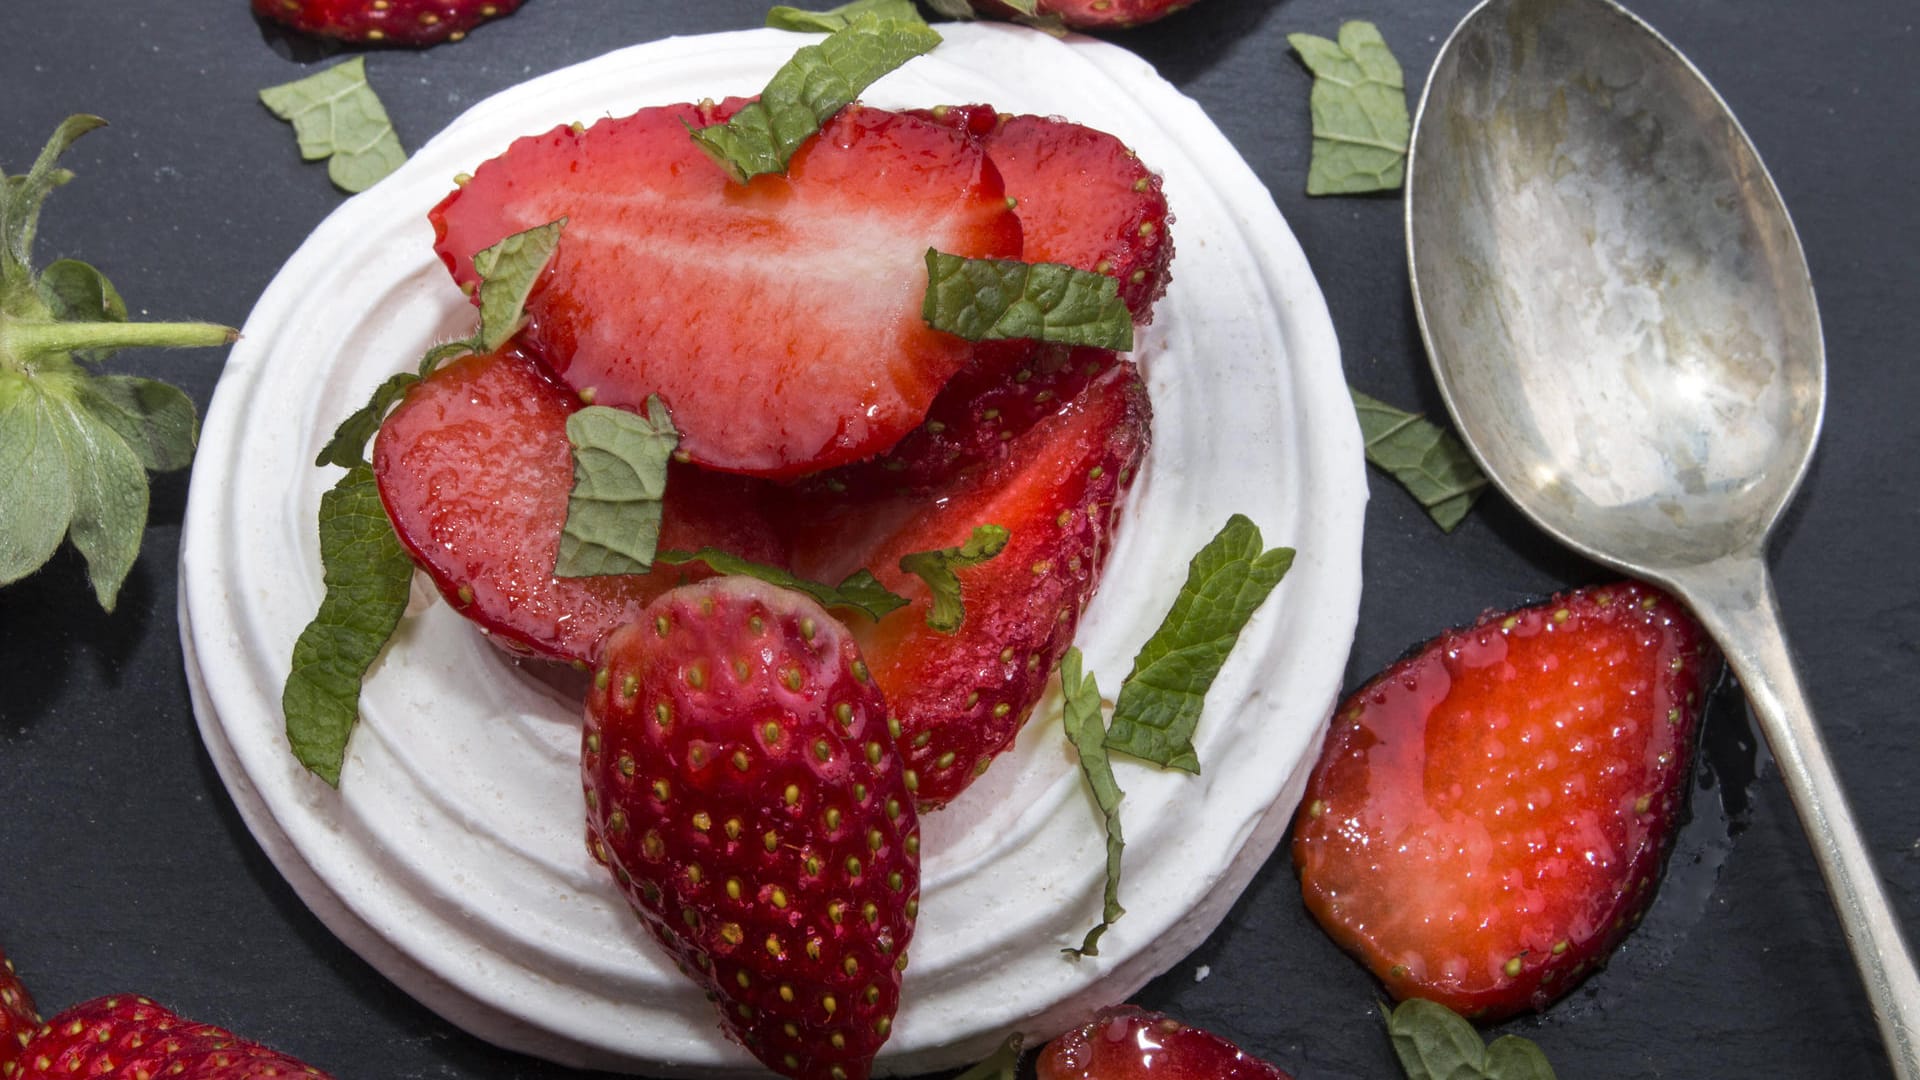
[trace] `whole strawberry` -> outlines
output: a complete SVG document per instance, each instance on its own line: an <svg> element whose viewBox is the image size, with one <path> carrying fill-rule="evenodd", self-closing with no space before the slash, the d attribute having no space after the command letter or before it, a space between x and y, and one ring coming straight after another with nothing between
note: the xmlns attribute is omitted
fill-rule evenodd
<svg viewBox="0 0 1920 1080"><path fill-rule="evenodd" d="M713 994L727 1030L769 1067L796 1080L864 1080L892 1025L918 904L918 824L889 729L887 707L845 627L807 597L748 579L727 576L671 590L609 637L587 701L582 764L590 851L610 868L637 914L685 972Z"/></svg>
<svg viewBox="0 0 1920 1080"><path fill-rule="evenodd" d="M1226 1039L1163 1015L1120 1005L1101 1012L1093 1021L1054 1040L1039 1054L1036 1080L1292 1080L1287 1073L1246 1053Z"/></svg>
<svg viewBox="0 0 1920 1080"><path fill-rule="evenodd" d="M1043 21L1056 19L1065 26L1082 29L1125 28L1153 21L1191 6L1194 0L1026 0L1018 5L997 0L971 0L978 14L1024 21Z"/></svg>
<svg viewBox="0 0 1920 1080"><path fill-rule="evenodd" d="M1545 1007L1603 961L1644 912L1684 811L1696 735L1706 694L1718 678L1720 659L1702 630L1674 600L1647 586L1629 583L1577 590L1511 614L1489 614L1469 629L1447 632L1375 678L1339 708L1295 823L1293 851L1307 905L1337 942L1360 955L1396 998L1424 997L1475 1019Z"/></svg>
<svg viewBox="0 0 1920 1080"><path fill-rule="evenodd" d="M17 1075L17 1063L22 1050L41 1022L32 998L18 977L10 960L0 951L0 1077L10 1080Z"/></svg>
<svg viewBox="0 0 1920 1080"><path fill-rule="evenodd" d="M28 1041L19 1060L4 1067L6 1080L51 1080L78 1077L141 1080L164 1077L180 1080L281 1080L291 1077L326 1077L324 1073L282 1053L238 1037L218 1027L186 1020L145 998L125 995L99 998L77 1005L51 1019Z"/></svg>
<svg viewBox="0 0 1920 1080"><path fill-rule="evenodd" d="M418 47L460 40L479 23L513 13L524 0L251 0L254 12L303 32L358 43L387 44Z"/></svg>

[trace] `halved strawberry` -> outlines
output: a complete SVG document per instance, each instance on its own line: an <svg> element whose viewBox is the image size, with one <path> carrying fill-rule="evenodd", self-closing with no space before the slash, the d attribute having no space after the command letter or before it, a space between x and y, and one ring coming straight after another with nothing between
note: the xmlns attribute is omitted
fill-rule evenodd
<svg viewBox="0 0 1920 1080"><path fill-rule="evenodd" d="M1006 204L999 176L979 147L957 132L915 117L852 105L794 154L788 172L737 185L692 142L686 127L718 120L726 110L680 104L519 140L432 211L438 251L463 287L474 283L472 255L505 235L564 216L569 219L552 266L530 300L526 342L563 382L599 404L635 407L655 393L668 405L689 459L714 469L786 478L871 456L890 447L920 422L940 389L972 356L971 344L928 327L921 316L927 248L976 257L1018 256L1021 226Z"/></svg>
<svg viewBox="0 0 1920 1080"><path fill-rule="evenodd" d="M16 1064L23 1048L42 1022L32 998L18 977L11 961L0 951L0 1076L11 1080L16 1074Z"/></svg>
<svg viewBox="0 0 1920 1080"><path fill-rule="evenodd" d="M1032 5L1040 18L1056 18L1066 26L1081 29L1121 29L1151 22L1189 7L1196 0L1038 0ZM1013 7L998 0L969 0L979 14L1011 19L1027 18Z"/></svg>
<svg viewBox="0 0 1920 1080"><path fill-rule="evenodd" d="M705 564L657 568L649 574L559 579L552 574L574 474L565 420L580 407L577 397L555 384L524 354L511 347L497 354L456 359L413 388L384 422L374 444L372 461L384 506L401 540L450 603L509 650L582 663L592 661L603 637L673 585L710 576ZM661 529L661 547L691 550L714 546L758 562L784 564L785 549L759 510L760 482L677 465L671 467Z"/></svg>
<svg viewBox="0 0 1920 1080"><path fill-rule="evenodd" d="M1098 372L1080 394L1009 443L1006 457L967 471L925 494L848 501L803 524L794 540L795 570L829 582L863 566L912 602L877 623L857 619L853 630L902 727L902 749L917 798L926 809L944 804L972 782L1009 745L1031 712L1073 634L1103 568L1120 502L1146 453L1151 409L1136 367L1122 360ZM940 633L926 624L931 595L922 580L899 569L899 559L909 553L959 546L984 523L1006 527L1012 537L997 557L959 573L966 620L955 634Z"/></svg>
<svg viewBox="0 0 1920 1080"><path fill-rule="evenodd" d="M806 596L745 578L721 577L671 591L611 637L587 700L582 764L590 851L610 868L643 923L720 1006L724 1027L774 1071L801 1080L864 1080L890 1031L918 906L919 826L887 721L887 707L846 628Z"/></svg>
<svg viewBox="0 0 1920 1080"><path fill-rule="evenodd" d="M486 20L512 14L524 0L251 0L254 12L306 33L363 43L423 46L463 39L467 32Z"/></svg>
<svg viewBox="0 0 1920 1080"><path fill-rule="evenodd" d="M1478 1019L1543 1008L1604 960L1646 909L1684 809L1699 718L1721 663L1708 637L1675 601L1646 585L1627 583L1578 590L1509 614L1490 614L1468 629L1447 632L1376 677L1339 708L1296 819L1292 849L1307 905L1334 939L1361 957L1396 998L1423 997Z"/></svg>
<svg viewBox="0 0 1920 1080"><path fill-rule="evenodd" d="M326 1080L326 1074L286 1054L242 1038L216 1026L189 1021L143 997L124 995L98 998L75 1006L50 1019L27 1044L14 1072L5 1073L7 1080L62 1080L73 1077L93 1077L114 1080L280 1080L299 1077Z"/></svg>
<svg viewBox="0 0 1920 1080"><path fill-rule="evenodd" d="M1115 277L1121 294L1138 324L1150 321L1154 304L1168 287L1173 248L1169 227L1171 219L1161 179L1115 136L1058 117L998 115L989 105L945 106L920 113L979 139L1001 175L1007 195L1015 200L1023 231L1022 258L1030 262L1057 262Z"/></svg>
<svg viewBox="0 0 1920 1080"><path fill-rule="evenodd" d="M1094 1020L1053 1040L1039 1055L1036 1065L1037 1080L1290 1080L1288 1073L1250 1055L1223 1038L1160 1014L1125 1005L1103 1010Z"/></svg>

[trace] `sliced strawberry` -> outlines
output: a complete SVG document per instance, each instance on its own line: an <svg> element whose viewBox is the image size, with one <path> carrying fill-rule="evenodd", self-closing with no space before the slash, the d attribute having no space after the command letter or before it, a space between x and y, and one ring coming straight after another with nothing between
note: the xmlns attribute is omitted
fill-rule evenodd
<svg viewBox="0 0 1920 1080"><path fill-rule="evenodd" d="M1015 200L1023 231L1022 259L1032 262L1055 262L1110 275L1118 280L1121 295L1139 324L1151 320L1154 304L1168 287L1173 249L1170 230L1171 218L1160 178L1115 136L1059 118L997 114L988 105L944 106L920 113L979 139L1002 177L1007 195Z"/></svg>
<svg viewBox="0 0 1920 1080"><path fill-rule="evenodd" d="M31 996L18 977L10 960L0 951L0 1076L10 1080L16 1075L15 1068L23 1047L42 1022Z"/></svg>
<svg viewBox="0 0 1920 1080"><path fill-rule="evenodd" d="M1043 1049L1036 1063L1037 1080L1291 1080L1287 1072L1249 1055L1225 1039L1166 1016L1130 1006L1116 1006L1103 1011L1090 1023L1061 1035Z"/></svg>
<svg viewBox="0 0 1920 1080"><path fill-rule="evenodd" d="M749 579L728 576L673 590L611 636L587 701L583 757L589 849L610 868L645 925L720 1006L724 1027L771 1069L801 1080L864 1080L891 1027L918 904L918 824L887 722L887 707L846 628L810 599Z"/></svg>
<svg viewBox="0 0 1920 1080"><path fill-rule="evenodd" d="M302 32L359 43L423 46L463 39L469 30L487 20L512 14L524 0L251 0L254 12Z"/></svg>
<svg viewBox="0 0 1920 1080"><path fill-rule="evenodd" d="M570 219L549 273L529 301L528 344L565 383L600 404L634 407L655 393L667 403L691 461L713 468L770 477L790 477L875 455L920 423L939 388L973 355L968 342L930 329L921 317L927 248L982 258L1020 253L1019 221L1008 208L998 174L975 143L950 129L910 116L854 106L842 111L795 154L787 174L735 185L689 138L686 126L707 123L723 111L683 105L647 109L629 117L519 140L432 211L439 253L464 287L474 283L472 255L505 235L564 216Z"/></svg>
<svg viewBox="0 0 1920 1080"><path fill-rule="evenodd" d="M1097 375L1120 362L1116 354L1106 350L1062 346L1022 340L980 342L973 362L947 384L929 409L926 421L890 450L876 458L805 478L793 488L804 499L869 501L879 496L928 494L951 482L959 472L1004 458L1014 439L1079 396Z"/></svg>
<svg viewBox="0 0 1920 1080"><path fill-rule="evenodd" d="M1005 457L964 473L930 494L845 502L806 524L795 537L795 569L803 575L833 582L855 569L868 567L890 588L913 601L878 623L857 620L853 628L902 729L902 749L922 808L942 806L973 781L1012 741L1038 701L1098 581L1109 547L1118 507L1148 447L1150 406L1136 367L1123 360L1098 373L1079 396L1011 442ZM998 557L960 572L966 621L955 634L940 633L925 623L931 596L924 582L898 568L902 555L962 545L984 523L1006 527L1012 536Z"/></svg>
<svg viewBox="0 0 1920 1080"><path fill-rule="evenodd" d="M1033 6L1041 18L1054 17L1069 27L1084 29L1120 29L1151 22L1189 7L1196 0L1038 0ZM979 14L1008 19L1022 19L1027 18L1014 8L997 0L969 0Z"/></svg>
<svg viewBox="0 0 1920 1080"><path fill-rule="evenodd" d="M399 537L451 605L512 651L583 663L592 661L602 638L671 586L710 575L704 564L658 568L646 575L558 578L552 575L574 473L565 419L580 407L577 398L549 380L525 355L511 348L490 356L470 356L450 363L410 390L382 426L371 456L383 503ZM677 465L670 470L661 531L661 547L693 550L711 545L758 562L784 564L784 548L758 509L759 482Z"/></svg>
<svg viewBox="0 0 1920 1080"><path fill-rule="evenodd" d="M296 1077L326 1080L325 1074L289 1056L211 1025L186 1020L145 998L125 995L99 998L77 1005L53 1018L27 1043L17 1071L5 1074L9 1080L62 1080L73 1077L92 1077L113 1080L156 1080L163 1077L181 1080L285 1080Z"/></svg>
<svg viewBox="0 0 1920 1080"><path fill-rule="evenodd" d="M1490 614L1468 629L1447 632L1373 679L1339 708L1295 823L1293 850L1307 905L1334 938L1363 959L1396 998L1425 997L1475 1019L1543 1008L1601 963L1645 910L1684 811L1694 744L1705 696L1718 677L1720 659L1702 629L1671 599L1647 586L1629 583L1578 590L1509 614Z"/></svg>

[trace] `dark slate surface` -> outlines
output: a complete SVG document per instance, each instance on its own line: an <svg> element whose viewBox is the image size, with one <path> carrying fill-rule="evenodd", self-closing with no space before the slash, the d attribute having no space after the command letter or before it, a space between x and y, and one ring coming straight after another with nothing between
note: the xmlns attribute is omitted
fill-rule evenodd
<svg viewBox="0 0 1920 1080"><path fill-rule="evenodd" d="M49 1011L103 992L133 989L295 1052L342 1077L564 1077L579 1074L494 1049L440 1022L342 946L304 908L247 834L201 747L186 696L174 608L184 475L159 478L145 550L114 616L95 610L71 553L0 595L0 939ZM1768 161L1801 230L1825 316L1832 389L1821 456L1773 551L1780 593L1813 700L1909 934L1920 928L1920 806L1910 780L1920 761L1920 544L1920 365L1919 247L1910 165L1920 147L1915 18L1906 0L1644 0L1642 12L1692 56L1729 100ZM276 269L342 197L294 154L292 133L255 103L257 89L296 77L328 56L258 26L241 0L11 3L0 20L0 160L19 172L62 116L85 109L113 120L67 159L80 178L54 198L42 228L42 254L81 257L104 268L138 312L239 322ZM1544 1044L1564 1076L1888 1076L1874 1027L1784 790L1736 702L1713 721L1694 820L1648 921L1608 968L1544 1017L1505 1025ZM1417 84L1467 0L1210 0L1158 27L1114 35L1201 101L1269 186L1318 272L1354 384L1389 401L1438 408L1407 301L1398 199L1305 199L1308 78L1286 51L1286 32L1332 33L1343 18L1374 18ZM1395 1076L1375 1010L1376 987L1306 919L1284 855L1266 868L1217 934L1140 998L1227 1033L1305 1079ZM1554 547L1497 498L1488 498L1453 537L1438 533L1404 494L1375 475L1366 531L1366 587L1349 686L1440 627L1598 574ZM756 24L760 0L532 0L523 12L453 47L367 54L370 72L411 146L493 91L620 44ZM204 407L222 362L218 352L127 355L120 364L181 382Z"/></svg>

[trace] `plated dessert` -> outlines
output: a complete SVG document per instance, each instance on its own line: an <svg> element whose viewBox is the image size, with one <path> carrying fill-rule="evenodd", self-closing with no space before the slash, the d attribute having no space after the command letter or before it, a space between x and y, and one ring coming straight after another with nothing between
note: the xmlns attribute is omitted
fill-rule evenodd
<svg viewBox="0 0 1920 1080"><path fill-rule="evenodd" d="M197 663L197 704L209 745L257 836L328 925L414 994L485 1037L570 1062L679 1074L741 1069L750 1059L721 1035L697 987L674 972L582 841L578 702L528 674L472 632L446 603L409 618L371 676L338 793L298 770L273 723L291 641L318 602L318 558L308 529L327 475L304 464L368 389L435 341L470 331L472 315L434 256L426 217L455 175L470 172L516 137L608 113L754 92L796 46L792 35L757 32L645 45L517 88L458 122L372 195L344 207L293 260L256 311L209 415L207 447L250 447L202 460L189 520L182 608L190 652L239 652L239 665ZM921 898L909 965L882 1064L902 1071L977 1060L1011 1027L1053 1034L1164 969L1209 930L1276 843L1334 690L1357 599L1360 460L1322 304L1264 191L1195 107L1120 50L1006 27L943 28L948 42L865 95L876 108L987 100L1011 114L1063 115L1112 133L1160 171L1179 228L1180 270L1134 352L1155 418L1153 439L1111 543L1107 573L1075 636L1091 667L1118 676L1172 598L1191 554L1231 513L1245 513L1302 556L1274 603L1249 629L1213 692L1200 738L1201 777L1131 775L1127 916L1103 942L1101 957L1072 962L1059 955L1098 919L1103 841L1048 703L983 777L947 791L922 787L921 801L947 804L921 818ZM727 457L739 448L691 448L686 466L780 476L793 445L764 460ZM991 754L965 754L930 737L917 781L949 769L970 778ZM814 544L816 574L832 578L847 546ZM964 442L931 440L925 460L971 452ZM928 535L894 543L904 553L947 546ZM1094 371L1074 393L1099 391L1114 379ZM302 432L302 439L246 439L263 429ZM858 439L833 452L861 469ZM275 511L234 515L235 503Z"/></svg>

